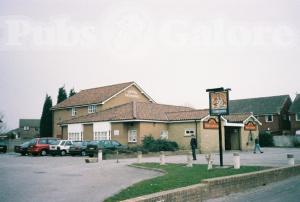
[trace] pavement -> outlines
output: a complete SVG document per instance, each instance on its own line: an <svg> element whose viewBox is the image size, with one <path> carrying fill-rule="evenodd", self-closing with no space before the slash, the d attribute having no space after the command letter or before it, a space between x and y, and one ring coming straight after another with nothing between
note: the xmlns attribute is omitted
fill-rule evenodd
<svg viewBox="0 0 300 202"><path fill-rule="evenodd" d="M57 201L58 202L81 201L102 201L106 198L135 183L145 179L153 178L162 174L157 172L129 167L127 165L138 162L136 158L130 159L120 159L119 163L114 160L106 160L99 163L85 163L83 157L51 157L53 156L42 157L20 156L13 153L7 154L0 154L0 177L1 181L0 186L0 201L13 202ZM296 163L300 165L300 149L290 148L263 148L264 153L242 152L239 151L241 160L241 165L257 165L277 167L287 165L287 159L286 155L290 153L294 154ZM166 163L186 163L187 159L186 155L179 155L175 156L166 156ZM234 151L224 152L224 165L233 165L233 155ZM206 164L205 154L198 154L197 159L194 163L201 164ZM154 157L144 157L142 162L159 162L159 156ZM219 164L219 157L216 153L214 164Z"/></svg>
<svg viewBox="0 0 300 202"><path fill-rule="evenodd" d="M289 178L283 181L278 182L269 184L266 186L251 189L244 192L237 193L222 197L213 199L207 200L207 202L261 202L259 201L268 202L280 202L284 201L289 202L299 202L300 200L300 176L294 176L296 177Z"/></svg>

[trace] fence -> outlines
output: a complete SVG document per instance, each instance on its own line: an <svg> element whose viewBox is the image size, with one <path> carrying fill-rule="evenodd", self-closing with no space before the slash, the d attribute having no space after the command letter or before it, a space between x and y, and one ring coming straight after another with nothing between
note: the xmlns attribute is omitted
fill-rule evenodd
<svg viewBox="0 0 300 202"><path fill-rule="evenodd" d="M286 136L280 135L282 136L273 136L273 140L274 146L283 147L294 147L296 142L296 144L300 144L300 136Z"/></svg>

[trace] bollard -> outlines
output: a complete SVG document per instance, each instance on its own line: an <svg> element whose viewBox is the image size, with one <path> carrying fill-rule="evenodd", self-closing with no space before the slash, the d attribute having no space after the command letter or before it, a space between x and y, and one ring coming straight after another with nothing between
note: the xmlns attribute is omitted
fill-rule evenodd
<svg viewBox="0 0 300 202"><path fill-rule="evenodd" d="M140 151L138 151L138 156L137 163L141 163L142 161L142 152Z"/></svg>
<svg viewBox="0 0 300 202"><path fill-rule="evenodd" d="M188 152L187 157L187 167L193 167L192 158L192 152Z"/></svg>
<svg viewBox="0 0 300 202"><path fill-rule="evenodd" d="M213 167L214 155L211 153L205 155L205 159L207 160L208 166L208 170L211 170Z"/></svg>
<svg viewBox="0 0 300 202"><path fill-rule="evenodd" d="M102 159L102 150L100 150L102 149L98 150L98 162L102 161L103 157Z"/></svg>
<svg viewBox="0 0 300 202"><path fill-rule="evenodd" d="M233 153L234 168L235 169L240 169L240 157L239 153Z"/></svg>
<svg viewBox="0 0 300 202"><path fill-rule="evenodd" d="M165 156L164 151L161 151L160 154L160 165L165 165Z"/></svg>
<svg viewBox="0 0 300 202"><path fill-rule="evenodd" d="M117 149L116 156L117 154L117 159L116 163L119 163L119 151Z"/></svg>
<svg viewBox="0 0 300 202"><path fill-rule="evenodd" d="M293 154L287 154L288 161L288 165L290 166L294 166L295 165L295 161L294 156Z"/></svg>

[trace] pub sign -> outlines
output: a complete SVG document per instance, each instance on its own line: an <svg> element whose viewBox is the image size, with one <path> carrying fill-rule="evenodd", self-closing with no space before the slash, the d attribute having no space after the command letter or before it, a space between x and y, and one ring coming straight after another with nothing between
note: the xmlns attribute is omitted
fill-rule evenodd
<svg viewBox="0 0 300 202"><path fill-rule="evenodd" d="M228 115L229 113L229 100L228 91L226 90L222 91L218 91L214 92L213 91L209 92L210 114L211 115Z"/></svg>

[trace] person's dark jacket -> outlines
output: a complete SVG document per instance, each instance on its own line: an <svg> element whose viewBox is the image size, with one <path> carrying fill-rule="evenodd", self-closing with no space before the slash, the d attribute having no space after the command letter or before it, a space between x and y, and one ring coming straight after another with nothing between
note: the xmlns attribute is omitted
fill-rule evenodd
<svg viewBox="0 0 300 202"><path fill-rule="evenodd" d="M255 140L255 144L259 144L259 141L257 137Z"/></svg>
<svg viewBox="0 0 300 202"><path fill-rule="evenodd" d="M192 137L190 143L190 144L192 148L196 148L197 146L197 142L195 137Z"/></svg>

